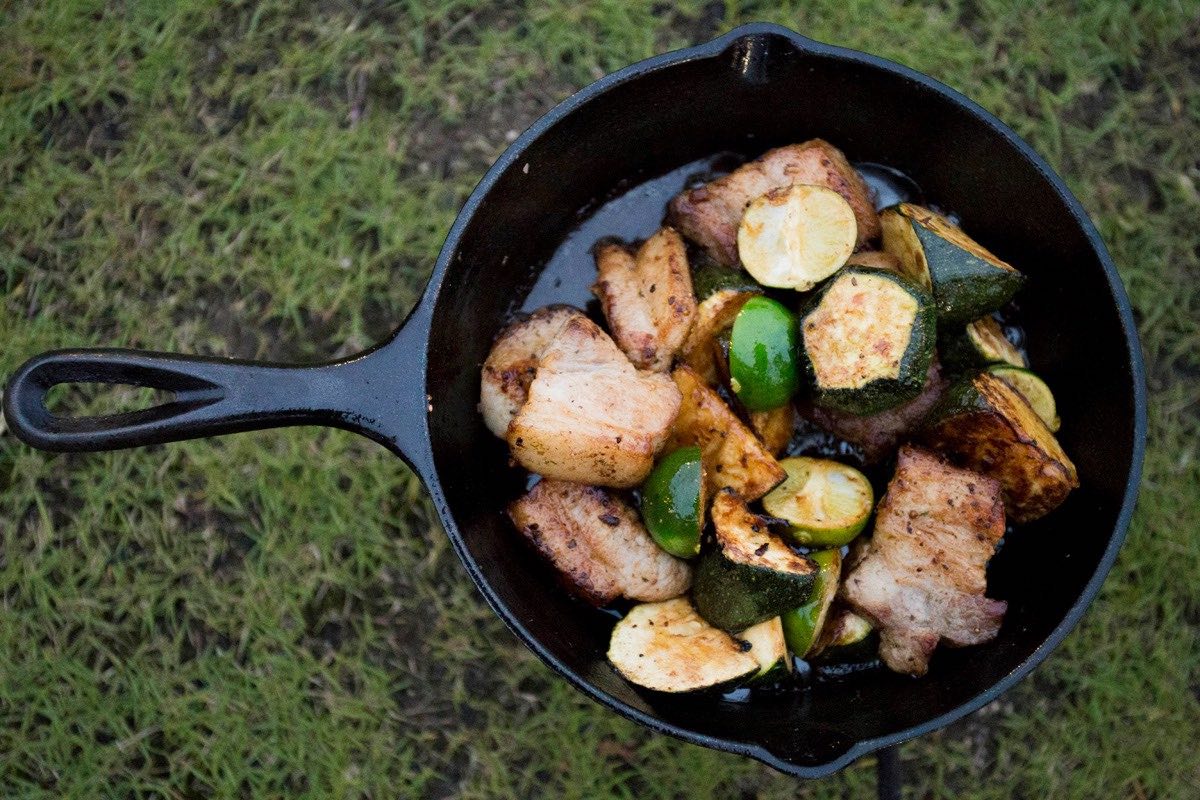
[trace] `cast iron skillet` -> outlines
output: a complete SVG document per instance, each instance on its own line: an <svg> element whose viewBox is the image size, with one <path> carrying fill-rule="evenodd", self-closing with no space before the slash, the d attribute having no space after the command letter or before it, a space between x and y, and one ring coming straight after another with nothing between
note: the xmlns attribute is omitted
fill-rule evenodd
<svg viewBox="0 0 1200 800"><path fill-rule="evenodd" d="M531 127L499 158L467 201L451 230L421 301L390 340L359 356L335 363L298 367L114 350L59 351L32 359L11 376L4 406L11 431L30 444L47 450L92 452L286 425L325 424L363 433L400 455L424 481L458 555L495 612L556 672L606 706L648 727L703 745L750 756L799 777L824 776L867 753L943 726L993 700L1041 662L1079 620L1116 557L1134 506L1147 428L1143 368L1130 305L1111 260L1080 205L1050 168L1008 128L971 101L928 77L879 58L811 41L782 27L754 23L698 47L655 57L604 78L565 101ZM990 594L1010 603L1000 637L986 646L937 652L929 676L917 681L883 672L770 698L738 702L652 696L618 678L604 658L611 620L567 598L520 547L501 509L521 490L522 478L506 467L504 445L487 433L476 410L480 367L494 335L531 285L537 268L579 220L578 211L628 180L634 183L719 151L756 152L815 136L829 139L855 160L887 164L908 174L939 204L960 213L968 230L1032 278L1020 297L1032 362L1055 390L1064 422L1059 438L1078 466L1082 486L1058 511L1010 536L990 568ZM149 410L101 418L59 418L46 411L46 389L69 382L122 383L170 390L174 400Z"/></svg>

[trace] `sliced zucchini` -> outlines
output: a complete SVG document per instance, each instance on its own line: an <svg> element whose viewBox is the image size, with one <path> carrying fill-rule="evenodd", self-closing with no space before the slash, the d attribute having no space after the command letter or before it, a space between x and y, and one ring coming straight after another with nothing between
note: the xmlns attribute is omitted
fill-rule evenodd
<svg viewBox="0 0 1200 800"><path fill-rule="evenodd" d="M690 367L710 386L716 385L719 376L715 356L718 336L732 325L743 305L752 298L758 296L762 292L733 289L721 289L705 299L698 306L696 318L680 353L682 360Z"/></svg>
<svg viewBox="0 0 1200 800"><path fill-rule="evenodd" d="M768 531L767 520L749 510L739 496L730 490L722 490L716 494L710 513L715 530L713 547L701 556L693 582L693 600L700 615L711 624L730 632L741 631L803 604L809 597L816 577L817 567L810 559L795 553L781 540Z"/></svg>
<svg viewBox="0 0 1200 800"><path fill-rule="evenodd" d="M756 683L768 683L780 678L784 674L791 671L791 662L787 655L783 624L780 617L775 617L750 628L735 636L739 640L750 644L749 653L759 662L759 671L751 680Z"/></svg>
<svg viewBox="0 0 1200 800"><path fill-rule="evenodd" d="M939 343L939 355L945 365L952 370L972 369L993 364L1004 363L1019 367L1027 367L1025 357L1005 336L998 321L989 315L968 323L960 333L941 336Z"/></svg>
<svg viewBox="0 0 1200 800"><path fill-rule="evenodd" d="M868 619L856 613L847 607L838 605L830 611L817 643L809 655L820 664L854 662L875 659L878 654L878 642L874 627Z"/></svg>
<svg viewBox="0 0 1200 800"><path fill-rule="evenodd" d="M821 288L800 315L802 346L800 363L813 390L815 405L864 416L894 407L914 398L922 390L935 347L936 319L929 295L901 276L881 270L847 266Z"/></svg>
<svg viewBox="0 0 1200 800"><path fill-rule="evenodd" d="M1020 272L985 249L942 215L920 206L902 203L884 211L881 216L884 249L900 259L904 274L932 293L936 303L939 322L943 324L964 323L994 311L1012 299L1025 280Z"/></svg>
<svg viewBox="0 0 1200 800"><path fill-rule="evenodd" d="M764 286L806 291L832 274L843 265L854 250L858 232L854 210L840 194L822 186L797 184L771 190L751 202L744 211L738 230L738 253L747 272Z"/></svg>
<svg viewBox="0 0 1200 800"><path fill-rule="evenodd" d="M642 487L640 508L643 521L656 544L668 553L681 558L692 558L700 553L700 533L704 527L705 499L705 477L701 459L701 449L697 446L687 446L672 451L659 460Z"/></svg>
<svg viewBox="0 0 1200 800"><path fill-rule="evenodd" d="M721 291L728 291L758 293L762 289L744 270L724 266L719 264L706 255L698 255L692 270L692 279L693 291L698 302L702 302Z"/></svg>
<svg viewBox="0 0 1200 800"><path fill-rule="evenodd" d="M997 364L987 369L990 373L998 377L1018 392L1029 404L1052 433L1057 432L1061 424L1057 411L1055 399L1047 384L1037 375L1029 369L1005 364Z"/></svg>
<svg viewBox="0 0 1200 800"><path fill-rule="evenodd" d="M873 489L867 478L855 468L832 460L808 457L790 457L779 462L787 474L787 478L763 498L763 508L769 515L788 521L787 537L797 545L814 547L840 547L854 539L865 527L874 505Z"/></svg>
<svg viewBox="0 0 1200 800"><path fill-rule="evenodd" d="M798 385L796 358L796 322L791 312L779 302L765 297L754 297L744 304L735 319L729 338L729 359L730 387L748 411L765 411L788 404Z"/></svg>
<svg viewBox="0 0 1200 800"><path fill-rule="evenodd" d="M784 634L789 650L800 658L806 658L814 652L822 632L828 612L836 595L840 577L842 558L838 548L811 553L807 556L818 565L818 572L811 596L806 603L782 615Z"/></svg>
<svg viewBox="0 0 1200 800"><path fill-rule="evenodd" d="M685 597L637 605L613 628L607 657L616 669L630 682L655 691L675 693L732 688L746 679L759 673L762 667L752 650L738 640L704 621Z"/></svg>
<svg viewBox="0 0 1200 800"><path fill-rule="evenodd" d="M1075 468L1049 429L1027 401L1005 381L988 371L962 379L950 387L930 416L931 421L923 435L925 442L934 449L945 453L971 469L996 478L1001 484L1008 516L1013 522L1022 523L1039 518L1056 508L1079 483Z"/></svg>

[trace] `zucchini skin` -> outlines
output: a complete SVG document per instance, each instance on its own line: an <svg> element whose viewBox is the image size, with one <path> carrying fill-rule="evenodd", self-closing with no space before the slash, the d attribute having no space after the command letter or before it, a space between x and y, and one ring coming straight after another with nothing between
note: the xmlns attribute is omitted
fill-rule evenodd
<svg viewBox="0 0 1200 800"><path fill-rule="evenodd" d="M847 275L884 276L907 291L917 302L918 307L908 345L901 359L900 375L896 378L880 378L854 389L843 388L823 389L819 385L814 367L801 334L799 348L799 360L804 381L813 394L813 401L817 406L862 416L873 414L895 407L915 398L923 389L930 364L934 356L937 331L937 317L932 296L911 281L897 274L865 267L845 267L819 288L798 315L799 328L803 331L807 317L815 311L834 282Z"/></svg>
<svg viewBox="0 0 1200 800"><path fill-rule="evenodd" d="M1024 284L1024 276L1020 273L1001 269L969 253L930 230L914 218L912 222L914 231L926 255L930 270L938 316L942 324L965 323L998 309L1010 300Z"/></svg>
<svg viewBox="0 0 1200 800"><path fill-rule="evenodd" d="M1001 484L1006 510L1012 522L1023 523L1040 518L1059 506L1079 483L1075 467L1045 424L1018 392L999 378L987 372L964 376L951 386L931 413L921 438L929 446L950 456L952 460L997 479Z"/></svg>
<svg viewBox="0 0 1200 800"><path fill-rule="evenodd" d="M762 288L741 267L727 267L719 264L706 255L701 255L696 258L697 263L692 270L693 291L698 304L721 291L730 290L741 292L762 293Z"/></svg>
<svg viewBox="0 0 1200 800"><path fill-rule="evenodd" d="M981 326L985 331L984 335L997 336L1003 339L1003 332L997 322L991 317L985 317L963 326L943 327L939 330L938 353L939 358L948 371L959 374L996 364L1008 364L1020 367L1027 367L1023 356L1006 338L995 352L986 352L987 345L980 346L972 338L970 327Z"/></svg>
<svg viewBox="0 0 1200 800"><path fill-rule="evenodd" d="M693 579L693 602L699 615L716 627L731 633L739 632L805 603L811 595L815 581L816 567L811 573L803 575L779 572L760 566L735 562L725 557L718 545L701 554Z"/></svg>

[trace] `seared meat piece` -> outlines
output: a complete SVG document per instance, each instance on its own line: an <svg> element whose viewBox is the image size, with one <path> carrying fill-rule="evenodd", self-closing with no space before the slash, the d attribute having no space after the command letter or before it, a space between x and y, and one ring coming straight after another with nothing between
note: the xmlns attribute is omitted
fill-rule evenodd
<svg viewBox="0 0 1200 800"><path fill-rule="evenodd" d="M623 245L613 242L601 243L595 250L598 279L592 290L599 299L615 341L637 367L660 372L668 371L674 356L684 342L695 318L697 309L683 239L672 228L663 228L647 240L633 253Z"/></svg>
<svg viewBox="0 0 1200 800"><path fill-rule="evenodd" d="M802 409L804 416L831 433L861 447L867 464L878 463L889 456L898 443L917 431L928 414L940 398L947 385L936 358L931 364L927 373L925 385L920 394L908 402L875 414L860 416L846 412L807 405Z"/></svg>
<svg viewBox="0 0 1200 800"><path fill-rule="evenodd" d="M657 601L677 597L690 587L691 571L687 563L664 552L651 539L636 512L620 499L599 488L564 481L542 480L531 490L508 507L509 516L518 529L556 568L565 586L580 597L596 606L606 605L619 597L645 601Z"/></svg>
<svg viewBox="0 0 1200 800"><path fill-rule="evenodd" d="M853 559L853 564L841 588L841 596L855 609L875 622L881 633L880 656L896 672L924 675L932 652L941 639L958 646L984 643L997 635L1007 603L986 598L986 565L1005 529L1005 514L998 481L948 464L930 452L907 445L900 450L897 470L877 508L873 537Z"/></svg>
<svg viewBox="0 0 1200 800"><path fill-rule="evenodd" d="M479 409L489 430L497 436L503 438L513 417L525 402L529 386L536 372L538 360L551 341L569 320L584 317L582 312L570 306L556 305L543 308L505 328L496 339L483 366Z"/></svg>
<svg viewBox="0 0 1200 800"><path fill-rule="evenodd" d="M528 398L508 427L506 438L516 460L525 468L546 477L625 489L639 484L652 469L654 457L666 439L680 407L680 393L667 375L639 372L606 334L586 317L570 319L550 342L538 362L536 374L528 390Z"/></svg>
<svg viewBox="0 0 1200 800"><path fill-rule="evenodd" d="M699 444L705 470L711 491L727 487L732 488L747 501L758 499L786 477L784 470L756 436L729 408L714 391L706 386L700 376L688 366L679 366L671 374L682 395L682 405L672 433L668 449Z"/></svg>
<svg viewBox="0 0 1200 800"><path fill-rule="evenodd" d="M867 185L838 149L818 138L803 143L777 148L727 175L702 186L685 191L671 200L667 220L683 234L705 248L715 260L727 266L738 265L737 237L738 227L747 204L771 190L796 184L819 185L835 191L847 200L854 212L858 230L856 246L860 248L880 235L880 223Z"/></svg>

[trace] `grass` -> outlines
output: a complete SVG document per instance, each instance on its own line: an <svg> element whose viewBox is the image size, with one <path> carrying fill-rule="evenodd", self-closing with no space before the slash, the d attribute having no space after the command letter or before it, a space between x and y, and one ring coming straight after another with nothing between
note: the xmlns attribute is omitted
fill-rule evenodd
<svg viewBox="0 0 1200 800"><path fill-rule="evenodd" d="M47 347L106 344L303 361L351 352L384 335L412 304L461 201L508 140L558 100L606 71L754 19L777 20L814 37L891 56L963 90L1008 121L1064 174L1103 232L1132 295L1148 360L1152 395L1151 442L1141 503L1127 544L1099 600L1064 646L1020 687L968 720L903 748L909 798L1087 797L1168 798L1200 796L1200 452L1200 4L1192 0L986 0L904 4L865 0L648 4L639 0L515 2L72 2L0 3L0 376ZM457 564L418 482L392 455L342 432L301 429L91 456L47 456L0 434L0 787L3 797L428 797L699 798L871 797L873 768L860 762L831 780L800 785L751 762L652 736L583 699L525 652L486 608ZM136 396L61 397L61 404L91 409L136 401Z"/></svg>

